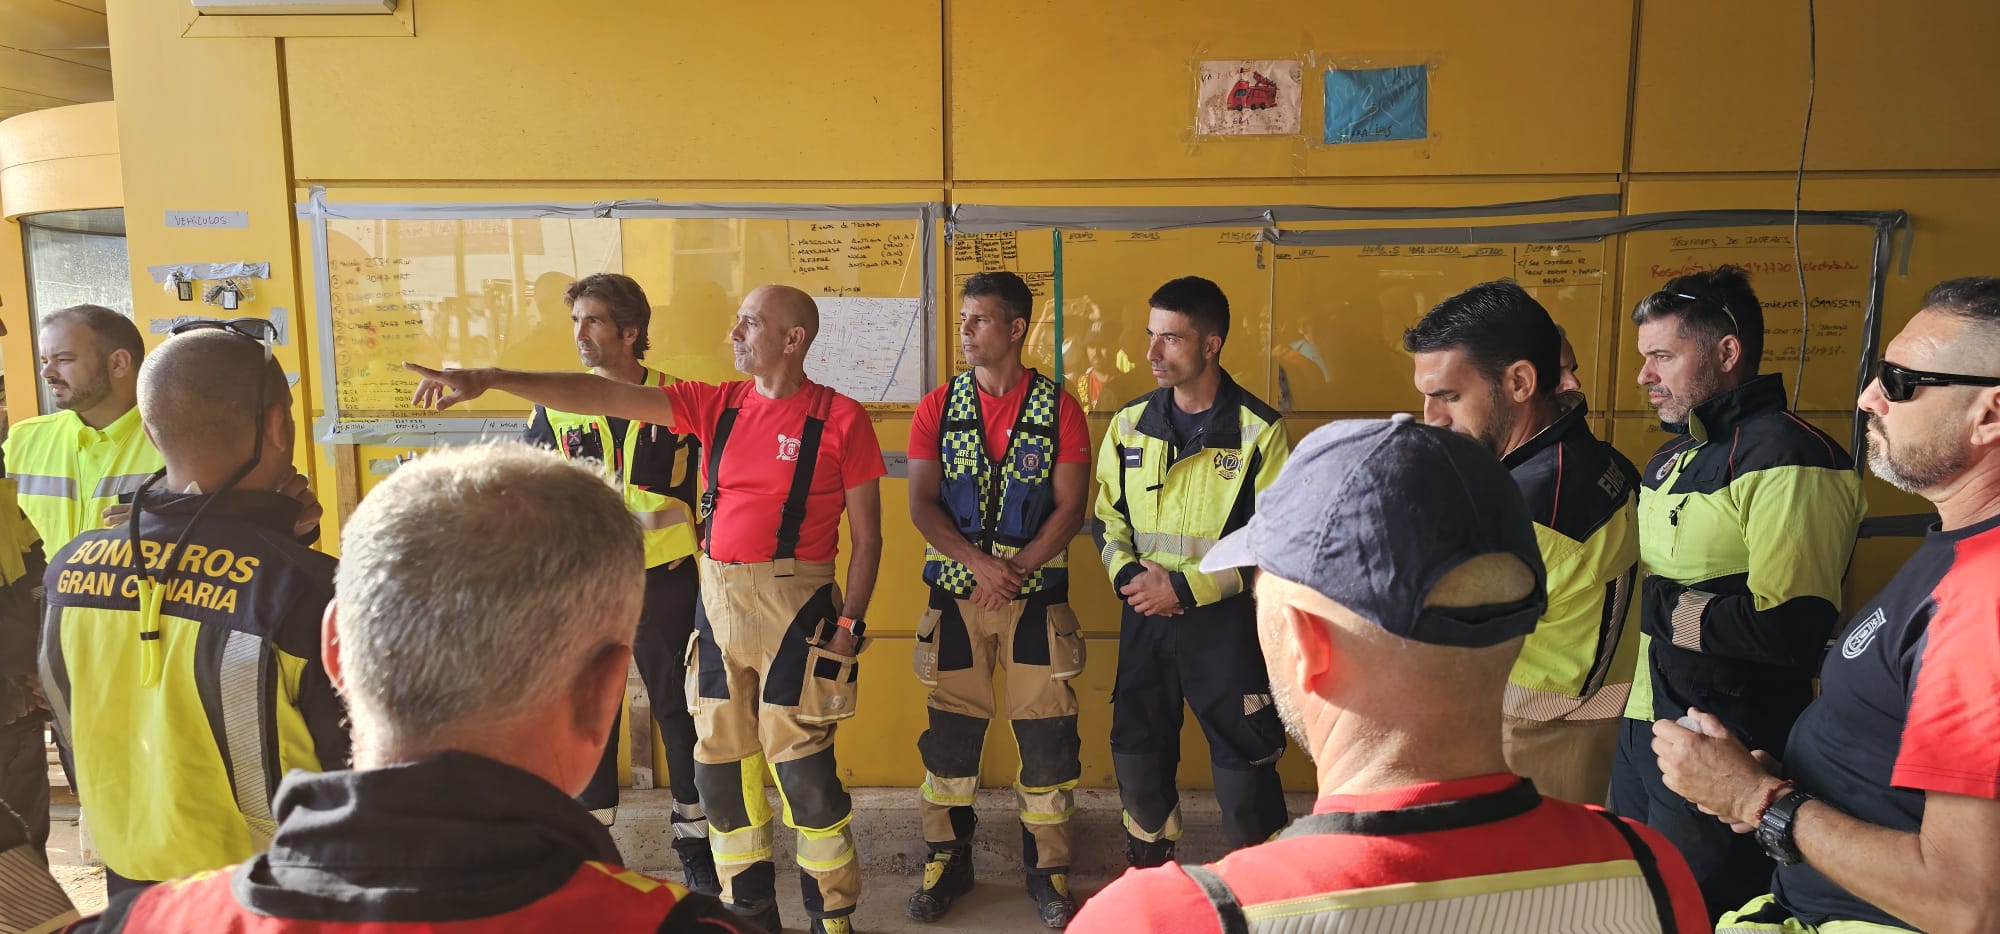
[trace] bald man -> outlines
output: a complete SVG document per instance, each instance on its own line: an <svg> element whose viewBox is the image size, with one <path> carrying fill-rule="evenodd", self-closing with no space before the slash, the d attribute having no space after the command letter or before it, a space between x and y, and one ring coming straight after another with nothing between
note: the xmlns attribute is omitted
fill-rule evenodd
<svg viewBox="0 0 2000 934"><path fill-rule="evenodd" d="M800 879L813 932L848 933L861 884L849 822L852 803L837 774L834 728L855 711L857 662L881 552L879 479L886 471L870 421L859 403L807 378L804 361L819 328L818 309L809 295L795 288L767 284L745 296L728 334L736 367L750 378L718 385L683 381L661 388L611 380L591 373L407 367L423 376L414 400L419 407L443 409L496 389L556 410L640 421L698 437L704 452L699 612L690 649L691 700L699 737L694 754L697 787L711 822L710 840L726 902L740 915L777 932L772 814L756 790L767 767L777 778L785 823L796 831ZM841 514L846 513L851 549L845 590L833 580Z"/></svg>
<svg viewBox="0 0 2000 934"><path fill-rule="evenodd" d="M1699 890L1685 862L1658 833L1595 808L1543 797L1531 782L1509 771L1502 748L1503 695L1520 649L1546 607L1545 569L1529 507L1505 467L1475 440L1398 415L1387 421L1336 421L1302 438L1247 526L1216 543L1200 565L1208 573L1256 567L1257 631L1278 714L1317 768L1319 799L1313 811L1266 842L1238 850L1213 865L1171 864L1128 872L1089 901L1069 929L1074 932L1175 931L1181 934L1238 931L1652 931L1685 934L1710 931Z"/></svg>
<svg viewBox="0 0 2000 934"><path fill-rule="evenodd" d="M171 337L147 360L136 389L141 422L167 465L138 488L133 518L117 527L82 532L54 555L44 581L51 622L41 643L40 678L74 769L77 791L106 864L109 893L242 861L265 848L274 825L270 798L286 771L343 767L349 756L343 709L318 659L319 620L333 591L334 560L293 540L302 504L279 490L294 480L292 396L266 343L218 322L194 322L194 330Z"/></svg>

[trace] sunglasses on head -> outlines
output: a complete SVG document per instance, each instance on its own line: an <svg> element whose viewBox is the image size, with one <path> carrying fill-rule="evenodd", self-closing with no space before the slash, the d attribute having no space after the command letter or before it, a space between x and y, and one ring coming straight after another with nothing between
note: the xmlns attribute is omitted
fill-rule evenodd
<svg viewBox="0 0 2000 934"><path fill-rule="evenodd" d="M241 317L227 320L199 318L187 320L173 326L169 331L170 336L202 330L223 330L255 341L262 344L267 360L271 357L276 336L276 326L269 320L252 317Z"/></svg>
<svg viewBox="0 0 2000 934"><path fill-rule="evenodd" d="M1677 299L1693 303L1709 302L1720 308L1729 321L1731 332L1740 334L1741 330L1740 325L1734 313L1727 304L1718 298L1707 298L1685 293L1662 290L1656 293L1654 298L1665 297Z"/></svg>
<svg viewBox="0 0 2000 934"><path fill-rule="evenodd" d="M1991 387L2000 385L2000 377L1957 374L1914 370L1883 360L1878 363L1875 375L1881 386L1885 399L1890 402L1904 402L1912 398L1919 387L1926 386L1964 385Z"/></svg>

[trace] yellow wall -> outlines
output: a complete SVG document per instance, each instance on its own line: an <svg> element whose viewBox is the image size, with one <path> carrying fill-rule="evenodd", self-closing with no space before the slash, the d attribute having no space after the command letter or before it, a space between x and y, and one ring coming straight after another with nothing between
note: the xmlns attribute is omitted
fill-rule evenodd
<svg viewBox="0 0 2000 934"><path fill-rule="evenodd" d="M247 313L310 306L310 273L291 206L314 183L366 200L502 200L515 197L850 201L934 198L997 204L1471 204L1596 192L1622 193L1628 211L1787 206L1804 97L1804 4L1556 0L1527 7L1457 0L1427 4L1276 0L1233 12L1188 0L806 3L731 4L418 0L414 37L187 38L179 3L113 0L109 8L132 264L268 259L274 272ZM2000 96L2000 72L1983 66L1977 42L2000 22L1990 0L1937 0L1918 14L1864 0L1819 3L1820 79L1805 208L1909 209L1918 233L1909 276L1889 281L1890 330L1939 277L1995 272L1987 247L2000 233L2000 130L1962 117L1964 103ZM1408 143L1323 147L1314 93L1296 140L1199 140L1190 135L1194 62L1267 56L1337 64L1425 64L1432 67L1431 138ZM915 569L921 546L905 518L901 483L885 484L888 545L861 716L845 729L843 764L858 783L914 783L923 698L907 668L907 632L922 602ZM1082 681L1087 782L1108 784L1108 692L1115 660L1115 605L1085 545L1072 555L1093 660ZM1646 424L1625 387L1636 365L1621 314L1635 296L1626 290L1606 310L1595 346L1580 347L1600 410L1618 409L1616 440L1642 446ZM315 448L309 461L324 499L334 500L344 457L356 470L391 451ZM249 210L246 230L167 231L159 219L163 210ZM320 395L310 310L285 358L312 399ZM134 283L141 318L182 313L139 272ZM1856 581L1886 575L1897 549L1865 545ZM996 730L986 763L990 780L1011 780L1010 741ZM1184 782L1205 783L1201 738L1190 727ZM887 449L904 447L906 417L886 414L876 425ZM1302 756L1285 760L1291 785L1311 786ZM1874 484L1878 512L1912 508ZM1842 411L1809 413L1836 424Z"/></svg>

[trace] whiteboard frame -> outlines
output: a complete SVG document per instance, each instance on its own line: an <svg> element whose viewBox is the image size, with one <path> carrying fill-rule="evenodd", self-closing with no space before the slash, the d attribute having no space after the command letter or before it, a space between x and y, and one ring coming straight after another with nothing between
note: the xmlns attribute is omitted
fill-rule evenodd
<svg viewBox="0 0 2000 934"><path fill-rule="evenodd" d="M816 204L697 202L666 202L650 199L621 199L589 202L329 203L324 186L311 186L307 201L295 205L296 217L310 224L317 333L320 344L320 381L323 412L314 422L313 432L319 443L424 446L471 443L518 436L522 419L514 417L432 415L341 421L338 407L328 225L330 219L374 220L596 218L633 218L874 221L879 220L915 220L919 222L919 321L923 351L923 391L934 388L939 352L935 321L940 255L939 223L945 216L943 202L904 202L865 204ZM911 403L884 403L903 407Z"/></svg>

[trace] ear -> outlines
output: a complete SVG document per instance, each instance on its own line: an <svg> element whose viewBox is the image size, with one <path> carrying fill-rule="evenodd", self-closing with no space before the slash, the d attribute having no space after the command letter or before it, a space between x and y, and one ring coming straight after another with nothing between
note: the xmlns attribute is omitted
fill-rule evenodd
<svg viewBox="0 0 2000 934"><path fill-rule="evenodd" d="M621 342L629 349L635 346L641 332L637 327L632 328L623 328L620 330Z"/></svg>
<svg viewBox="0 0 2000 934"><path fill-rule="evenodd" d="M1288 604L1281 608L1283 629L1293 651L1292 670L1293 683L1309 694L1325 697L1332 685L1337 653L1332 624L1299 606Z"/></svg>
<svg viewBox="0 0 2000 934"><path fill-rule="evenodd" d="M1977 447L2000 447L2000 388L1982 389L1976 397L1973 409L1970 441Z"/></svg>
<svg viewBox="0 0 2000 934"><path fill-rule="evenodd" d="M106 358L109 375L121 379L131 375L135 372L132 354L127 350L122 348L113 351Z"/></svg>
<svg viewBox="0 0 2000 934"><path fill-rule="evenodd" d="M806 336L806 329L802 326L794 326L786 331L786 337L784 352L789 353L799 352L805 346Z"/></svg>
<svg viewBox="0 0 2000 934"><path fill-rule="evenodd" d="M1534 396L1537 389L1538 375L1535 366L1527 360L1517 360L1501 372L1499 385L1501 390L1515 404L1524 403Z"/></svg>
<svg viewBox="0 0 2000 934"><path fill-rule="evenodd" d="M1732 334L1722 336L1716 347L1717 360L1723 372L1735 372L1743 361L1743 346L1739 336Z"/></svg>
<svg viewBox="0 0 2000 934"><path fill-rule="evenodd" d="M1029 323L1027 318L1011 319L1009 328L1011 343L1022 343L1027 332Z"/></svg>
<svg viewBox="0 0 2000 934"><path fill-rule="evenodd" d="M1211 334L1203 337L1203 354L1205 359L1219 359L1219 355L1224 344L1224 338L1218 334Z"/></svg>
<svg viewBox="0 0 2000 934"><path fill-rule="evenodd" d="M627 674L632 655L632 647L628 644L613 644L601 648L579 674L572 690L574 716L572 726L578 733L595 741L600 740L609 733L622 705Z"/></svg>
<svg viewBox="0 0 2000 934"><path fill-rule="evenodd" d="M320 653L322 665L335 691L345 698L341 664L339 656L339 635L337 625L338 597L328 603L323 613L320 634Z"/></svg>

